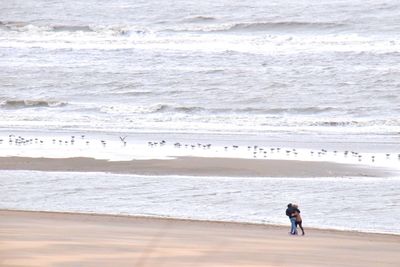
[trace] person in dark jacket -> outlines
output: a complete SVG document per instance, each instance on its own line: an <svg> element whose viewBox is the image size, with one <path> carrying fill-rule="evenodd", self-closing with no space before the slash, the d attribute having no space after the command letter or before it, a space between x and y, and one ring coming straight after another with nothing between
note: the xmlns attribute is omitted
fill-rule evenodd
<svg viewBox="0 0 400 267"><path fill-rule="evenodd" d="M296 214L295 216L296 208L292 206L294 205L291 203L290 203L287 205L286 214L289 218L291 223L291 228L290 233L291 235L295 235L297 234L296 219Z"/></svg>

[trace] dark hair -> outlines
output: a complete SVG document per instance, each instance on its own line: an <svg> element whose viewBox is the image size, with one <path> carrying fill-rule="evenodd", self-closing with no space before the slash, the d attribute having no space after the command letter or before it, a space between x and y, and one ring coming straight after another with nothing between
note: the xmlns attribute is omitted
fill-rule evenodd
<svg viewBox="0 0 400 267"><path fill-rule="evenodd" d="M292 203L289 203L287 206L288 208L292 207Z"/></svg>

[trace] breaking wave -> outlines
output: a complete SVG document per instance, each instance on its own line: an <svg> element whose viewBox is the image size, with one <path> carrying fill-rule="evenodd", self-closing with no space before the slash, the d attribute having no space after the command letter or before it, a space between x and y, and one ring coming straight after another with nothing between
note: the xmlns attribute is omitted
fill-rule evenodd
<svg viewBox="0 0 400 267"><path fill-rule="evenodd" d="M308 30L323 30L341 28L347 24L330 22L302 22L292 21L270 22L243 22L224 24L215 23L217 18L204 16L196 16L186 18L181 21L184 24L171 28L162 30L162 31L183 32L234 32L247 31L251 32L258 31L272 31L276 30L283 31L289 31L293 30L297 31ZM0 21L0 29L14 31L33 31L56 32L61 32L106 33L110 33L114 35L119 35L142 34L147 33L148 29L138 28L134 25L34 25L28 22L8 21ZM184 25L191 22L192 26Z"/></svg>
<svg viewBox="0 0 400 267"><path fill-rule="evenodd" d="M211 114L243 114L270 114L268 115L288 113L311 114L329 112L334 109L330 107L324 108L317 108L319 107L311 108L313 107L307 108L265 108L267 109L261 108L241 108L237 109L227 108L214 108L208 109L200 107L172 107L168 106L163 109L166 110L172 110L177 112L190 113L203 113L207 112Z"/></svg>
<svg viewBox="0 0 400 267"><path fill-rule="evenodd" d="M281 32L300 31L316 30L321 31L327 30L340 29L347 25L342 23L326 22L300 22L292 21L270 22L248 22L228 23L224 23L216 24L212 19L208 20L203 19L203 21L196 21L199 22L203 22L203 24L197 23L199 24L194 23L190 25L181 25L174 28L165 29L166 31L179 32L244 32L260 32L277 31ZM183 21L186 23L192 21ZM210 22L212 23L205 23Z"/></svg>
<svg viewBox="0 0 400 267"><path fill-rule="evenodd" d="M216 18L208 16L194 16L192 17L188 17L182 20L184 22L197 23L204 22L208 22L215 21L216 19Z"/></svg>
<svg viewBox="0 0 400 267"><path fill-rule="evenodd" d="M67 103L58 101L46 100L6 100L2 102L1 102L0 106L1 108L14 109L25 108L44 107L61 107L67 105Z"/></svg>
<svg viewBox="0 0 400 267"><path fill-rule="evenodd" d="M0 21L0 28L7 30L14 31L19 31L40 30L45 31L64 32L62 31L69 32L79 32L77 31L86 32L90 32L94 31L90 26L64 25L34 25L26 22L12 21Z"/></svg>
<svg viewBox="0 0 400 267"><path fill-rule="evenodd" d="M338 23L320 22L319 23L313 22L257 22L255 23L238 23L233 25L225 30L230 31L256 31L279 30L298 30L319 29L329 29L341 27L345 26L345 24Z"/></svg>
<svg viewBox="0 0 400 267"><path fill-rule="evenodd" d="M141 106L117 105L113 105L103 106L100 109L101 112L107 113L111 113L115 114L119 113L123 114L132 113L148 114L149 113L162 113L166 112L170 113L193 114L242 114L277 115L286 113L295 114L317 114L321 113L330 112L334 110L334 108L330 107L321 108L317 107L297 108L271 108L267 109L259 108L244 108L240 109L226 108L208 108L192 106L176 106L165 104L155 104L151 105Z"/></svg>
<svg viewBox="0 0 400 267"><path fill-rule="evenodd" d="M140 34L144 34L148 32L146 29L138 29L133 26L122 26L110 25L106 26L100 25L96 26L82 25L36 25L25 22L4 21L0 21L0 28L7 31L28 32L30 31L35 32L46 32L63 33L61 32L70 33L74 33L78 32L85 33L103 33L113 35L121 35Z"/></svg>
<svg viewBox="0 0 400 267"><path fill-rule="evenodd" d="M89 26L77 26L59 25L55 25L57 26L52 26L51 29L56 32L66 31L69 32L75 32L79 31L84 32L91 32L95 31Z"/></svg>

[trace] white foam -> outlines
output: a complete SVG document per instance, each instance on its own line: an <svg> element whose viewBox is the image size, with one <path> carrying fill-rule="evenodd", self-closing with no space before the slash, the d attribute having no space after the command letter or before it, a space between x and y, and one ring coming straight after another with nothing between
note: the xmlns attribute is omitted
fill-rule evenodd
<svg viewBox="0 0 400 267"><path fill-rule="evenodd" d="M81 50L90 49L107 50L130 49L157 50L218 52L233 51L245 53L266 54L318 53L331 52L362 52L385 53L400 52L400 41L394 36L362 36L352 33L313 35L303 34L291 35L286 33L278 34L256 34L252 33L246 34L210 33L172 32L153 32L147 29L140 30L125 26L98 26L92 31L87 32L77 31L66 31L56 32L43 28L31 25L24 27L24 31L0 31L0 47L27 48L39 47L49 49L74 49ZM224 27L224 25L217 25L213 28ZM120 34L125 32L128 34Z"/></svg>

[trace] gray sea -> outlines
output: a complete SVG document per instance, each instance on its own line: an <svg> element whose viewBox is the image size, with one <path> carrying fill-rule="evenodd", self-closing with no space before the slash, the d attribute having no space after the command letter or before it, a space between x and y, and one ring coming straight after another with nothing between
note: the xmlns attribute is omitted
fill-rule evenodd
<svg viewBox="0 0 400 267"><path fill-rule="evenodd" d="M252 135L266 139L296 142L330 142L378 144L399 150L400 130L400 3L396 1L340 1L336 0L266 1L157 1L97 0L77 1L1 0L0 6L0 126L2 130L124 132L128 133L161 132L169 134Z"/></svg>

